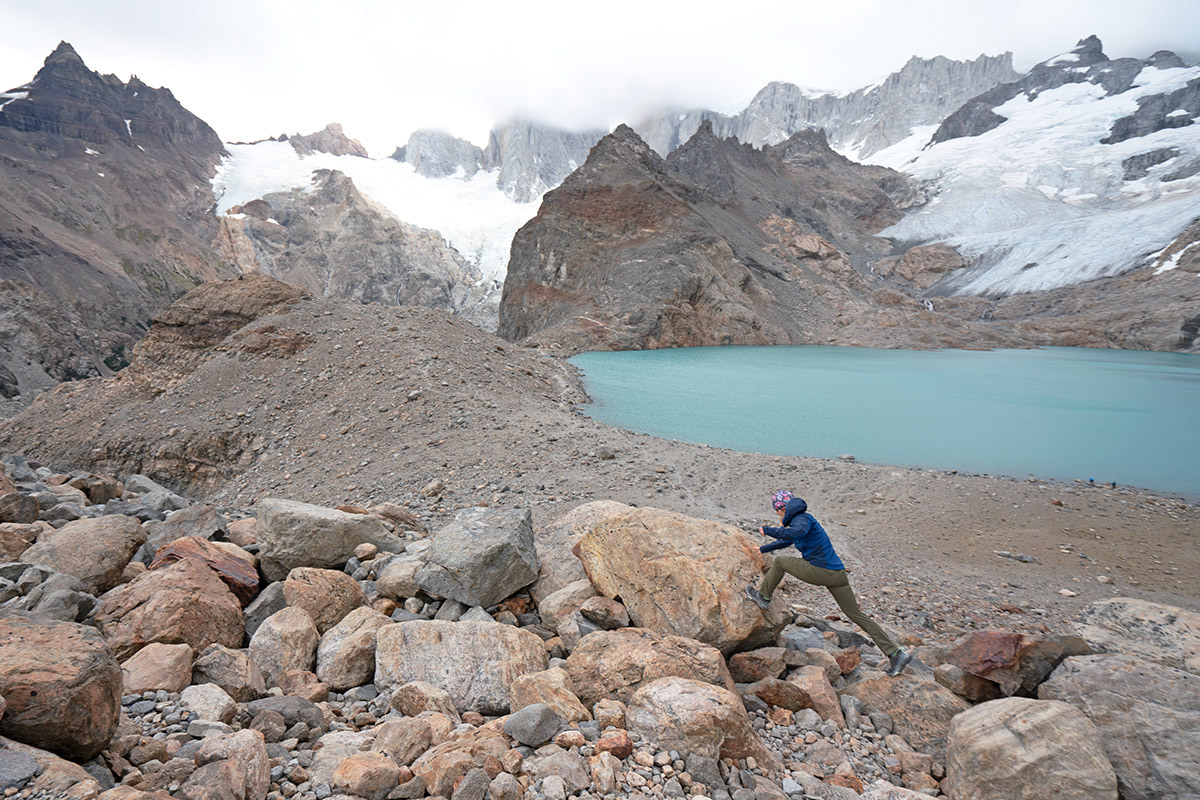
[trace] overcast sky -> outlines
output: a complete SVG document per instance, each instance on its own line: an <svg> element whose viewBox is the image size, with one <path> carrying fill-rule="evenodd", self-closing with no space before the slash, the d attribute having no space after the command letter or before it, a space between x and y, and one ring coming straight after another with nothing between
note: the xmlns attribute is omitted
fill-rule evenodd
<svg viewBox="0 0 1200 800"><path fill-rule="evenodd" d="M386 156L416 128L440 128L483 145L492 123L520 114L570 128L609 127L665 105L737 111L768 81L780 80L820 89L855 89L900 68L913 55L965 59L1012 50L1018 70L1069 49L1089 33L1100 36L1110 57L1144 57L1161 48L1194 55L1200 47L1200 0L779 0L545 2L424 0L420 2L272 0L208 3L149 0L1 0L0 82L5 89L28 81L60 40L70 41L91 69L170 88L178 99L229 141L257 139L283 132L309 133L338 120L377 157Z"/></svg>

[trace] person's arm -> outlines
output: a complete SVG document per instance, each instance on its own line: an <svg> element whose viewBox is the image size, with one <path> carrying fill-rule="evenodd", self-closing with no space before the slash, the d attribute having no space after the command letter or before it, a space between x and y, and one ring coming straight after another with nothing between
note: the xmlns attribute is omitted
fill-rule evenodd
<svg viewBox="0 0 1200 800"><path fill-rule="evenodd" d="M760 553L765 553L788 547L792 543L785 540L777 540L775 541L759 547Z"/></svg>

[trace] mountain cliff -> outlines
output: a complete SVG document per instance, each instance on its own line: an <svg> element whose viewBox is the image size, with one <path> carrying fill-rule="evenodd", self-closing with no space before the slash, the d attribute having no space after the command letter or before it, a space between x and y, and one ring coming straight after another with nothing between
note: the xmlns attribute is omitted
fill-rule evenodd
<svg viewBox="0 0 1200 800"><path fill-rule="evenodd" d="M329 123L323 130L306 135L295 134L287 139L300 155L309 155L314 152L322 152L334 155L350 155L368 158L368 150L357 140L349 137L345 134L341 123Z"/></svg>
<svg viewBox="0 0 1200 800"><path fill-rule="evenodd" d="M480 171L496 172L496 184L507 197L522 204L536 200L546 191L557 186L586 159L590 148L604 135L603 131L574 132L530 120L514 119L492 129L486 147L482 148L443 132L425 130L414 132L406 145L397 148L390 158L414 165L418 174L434 178L456 176L469 178Z"/></svg>
<svg viewBox="0 0 1200 800"><path fill-rule="evenodd" d="M351 180L338 171L315 170L313 187L269 194L229 210L231 215L220 217L219 250L243 273L264 274L303 288L318 296L389 305L420 305L452 311L468 310L482 299L481 275L438 234L402 222L362 194Z"/></svg>
<svg viewBox="0 0 1200 800"><path fill-rule="evenodd" d="M900 217L899 205L914 200L913 186L891 170L856 165L833 152L820 133L808 131L761 150L716 136L706 122L686 144L663 160L626 125L598 142L584 165L544 199L540 213L516 235L501 304L499 334L507 339L579 349L628 349L715 344L766 344L811 342L815 328L846 311L869 287L851 261L889 252L891 246L870 234Z"/></svg>
<svg viewBox="0 0 1200 800"><path fill-rule="evenodd" d="M636 125L635 129L661 155L665 156L688 138L704 120L710 122L718 135L757 145L776 144L805 128L824 129L833 148L861 159L907 138L915 127L939 123L969 99L1001 83L1017 79L1020 75L1013 69L1011 52L996 56L982 55L971 61L956 61L939 56L928 59L912 57L903 68L875 84L849 92L818 92L783 82L773 82L761 89L744 110L731 116L700 110L661 114Z"/></svg>
<svg viewBox="0 0 1200 800"><path fill-rule="evenodd" d="M49 57L31 82L0 95L0 366L13 378L0 381L5 396L33 392L60 380L107 373L124 365L132 344L143 334L152 315L201 282L231 274L207 246L216 228L208 182L225 149L213 129L182 107L168 89L151 88L134 76L127 82L89 70L74 49L64 41Z"/></svg>
<svg viewBox="0 0 1200 800"><path fill-rule="evenodd" d="M1200 284L1197 280L1200 225L1193 226L1164 249L1154 264L1123 275L1043 292L992 298L929 296L928 288L970 269L973 261L946 243L906 244L878 235L907 208L925 209L923 189L898 172L854 164L831 150L820 133L808 131L761 150L716 136L706 122L688 142L664 160L625 125L596 145L586 163L544 199L538 214L516 235L500 309L499 335L512 341L570 351L732 344L833 344L878 347L1022 347L1056 345L1200 352Z"/></svg>

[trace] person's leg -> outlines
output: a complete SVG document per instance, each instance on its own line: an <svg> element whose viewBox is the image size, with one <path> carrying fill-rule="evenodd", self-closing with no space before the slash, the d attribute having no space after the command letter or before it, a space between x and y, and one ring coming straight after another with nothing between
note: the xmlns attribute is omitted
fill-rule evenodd
<svg viewBox="0 0 1200 800"><path fill-rule="evenodd" d="M795 575L794 565L789 569L790 562L802 562L802 559L784 556L780 556L775 558L770 568L760 584L759 592L763 599L769 601L785 572Z"/></svg>
<svg viewBox="0 0 1200 800"><path fill-rule="evenodd" d="M865 631L885 655L890 657L901 649L887 632L859 608L856 598L847 578L843 584L827 586L842 612L854 623Z"/></svg>
<svg viewBox="0 0 1200 800"><path fill-rule="evenodd" d="M816 567L802 558L783 556L775 558L772 566L763 580L759 591L764 598L770 598L785 572L806 583L822 586L827 586L832 582L838 582L838 572Z"/></svg>

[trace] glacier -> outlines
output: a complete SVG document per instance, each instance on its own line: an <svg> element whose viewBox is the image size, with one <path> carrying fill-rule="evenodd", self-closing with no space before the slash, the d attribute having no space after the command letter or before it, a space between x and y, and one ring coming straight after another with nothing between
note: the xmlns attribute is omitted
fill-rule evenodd
<svg viewBox="0 0 1200 800"><path fill-rule="evenodd" d="M897 169L936 187L935 199L879 234L901 242L946 242L974 261L933 288L935 294L1003 295L1039 291L1114 275L1152 263L1155 256L1200 216L1200 174L1169 181L1164 179L1180 166L1200 157L1200 125L1169 128L1112 144L1101 143L1116 121L1137 111L1138 99L1174 91L1200 76L1200 67L1160 68L1147 65L1127 92L1109 95L1095 82L1070 83L1035 94L1022 93L994 109L1006 121L984 134L931 144L929 128L914 129L912 136L867 158L868 162ZM1176 148L1175 156L1152 167L1139 180L1125 180L1122 160L1164 148Z"/></svg>
<svg viewBox="0 0 1200 800"><path fill-rule="evenodd" d="M413 165L389 159L376 159L316 152L301 157L289 143L269 140L252 144L226 144L229 156L223 159L211 181L218 215L227 214L231 208L273 192L312 188L314 169L336 169L351 178L360 191L403 222L439 232L455 250L481 271L484 280L504 280L511 243L516 231L537 213L540 202L518 203L508 198L496 183L496 172L479 172L469 178L434 179L417 174Z"/></svg>

